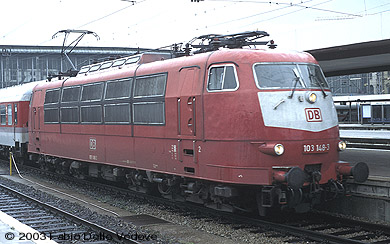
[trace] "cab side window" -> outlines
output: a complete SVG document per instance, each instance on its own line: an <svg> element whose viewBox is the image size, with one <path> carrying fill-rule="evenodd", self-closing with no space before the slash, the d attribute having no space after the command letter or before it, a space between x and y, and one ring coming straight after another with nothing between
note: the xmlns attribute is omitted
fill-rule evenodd
<svg viewBox="0 0 390 244"><path fill-rule="evenodd" d="M210 68L209 72L207 90L210 91L230 91L237 90L238 88L238 83L235 68L233 65L228 65L224 66L215 66Z"/></svg>

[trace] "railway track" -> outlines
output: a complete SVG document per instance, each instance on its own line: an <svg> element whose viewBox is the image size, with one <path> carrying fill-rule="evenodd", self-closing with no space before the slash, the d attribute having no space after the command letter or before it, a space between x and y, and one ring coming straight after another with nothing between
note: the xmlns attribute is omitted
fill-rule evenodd
<svg viewBox="0 0 390 244"><path fill-rule="evenodd" d="M88 243L105 244L118 243L139 244L139 242L129 239L121 235L114 231L81 218L75 215L50 205L50 203L45 203L0 183L0 210L27 225L38 231L41 234L28 233L24 233L17 237L13 237L23 240L53 240L59 243Z"/></svg>
<svg viewBox="0 0 390 244"><path fill-rule="evenodd" d="M195 218L200 218L209 219L205 222L217 219L220 223L232 225L236 228L242 228L247 229L253 233L265 233L267 236L280 238L289 243L360 243L373 243L377 244L390 243L390 227L366 222L353 220L346 218L331 216L327 214L315 213L311 213L307 215L292 215L289 217L274 216L274 219L260 219L257 217L247 216L240 214L221 213L198 205L187 203L178 203L157 197L138 193L115 186L94 182L86 183L105 190L103 191L119 194L125 197L140 198L147 199L159 205L170 206L173 208L180 209L184 215L190 215ZM57 174L34 168L30 168L37 172L57 177ZM71 180L80 183L85 184L86 182L71 177L63 176L67 181Z"/></svg>

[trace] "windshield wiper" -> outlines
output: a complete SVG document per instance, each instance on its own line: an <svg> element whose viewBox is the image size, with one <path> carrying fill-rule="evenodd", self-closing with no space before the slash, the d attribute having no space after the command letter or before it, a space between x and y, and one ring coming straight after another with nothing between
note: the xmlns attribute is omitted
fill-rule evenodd
<svg viewBox="0 0 390 244"><path fill-rule="evenodd" d="M315 80L320 87L322 91L323 95L324 99L325 98L329 95L327 95L324 88L321 83L317 78L316 76L311 73L310 72L309 70L309 77L312 82L314 80L312 79L314 76Z"/></svg>
<svg viewBox="0 0 390 244"><path fill-rule="evenodd" d="M291 91L291 93L288 97L289 99L293 98L294 93L298 82L301 79L298 72L294 67L293 72L296 77L294 80L295 80L294 86Z"/></svg>

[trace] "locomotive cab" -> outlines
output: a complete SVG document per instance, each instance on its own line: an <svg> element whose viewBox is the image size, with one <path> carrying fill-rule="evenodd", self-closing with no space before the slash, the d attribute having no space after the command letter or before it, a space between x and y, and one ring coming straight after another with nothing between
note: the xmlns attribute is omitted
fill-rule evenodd
<svg viewBox="0 0 390 244"><path fill-rule="evenodd" d="M204 96L204 132L207 146L199 159L205 157L213 163L206 164L210 177L242 184L258 186L256 194L258 208L261 215L265 215L267 210L273 208L292 208L299 212L305 212L325 199L332 198L344 192L342 180L352 176L360 183L368 178L368 167L363 162L353 168L346 163L339 162L339 152L345 149L345 142L340 142L337 115L331 92L319 65L309 53L283 52L264 50L250 50L228 49L217 51L209 56L206 89ZM207 154L209 150L214 153Z"/></svg>

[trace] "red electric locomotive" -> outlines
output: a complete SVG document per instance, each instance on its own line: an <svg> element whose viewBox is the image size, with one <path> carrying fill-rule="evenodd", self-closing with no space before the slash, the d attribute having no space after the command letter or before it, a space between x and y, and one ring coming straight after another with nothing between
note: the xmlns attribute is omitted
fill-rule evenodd
<svg viewBox="0 0 390 244"><path fill-rule="evenodd" d="M292 208L298 211L305 211L324 200L324 196L335 195L343 189L341 180L353 176L356 181L365 181L368 176L367 164L360 163L353 167L339 161L338 153L346 147L339 139L337 115L329 88L318 64L310 54L297 52L283 52L271 50L241 49L247 44L253 44L248 38L267 36L266 32L252 32L237 35L223 36L210 35L199 38L209 43L191 46L200 49L192 56L188 44L181 57L164 60L159 55L143 54L83 67L76 77L62 79L37 85L34 89L30 106L29 123L29 151L30 155L46 168L68 173L80 178L93 177L120 182L135 190L146 192L156 188L164 197L184 201L193 201L215 209L226 211L258 209L263 216L269 208Z"/></svg>

